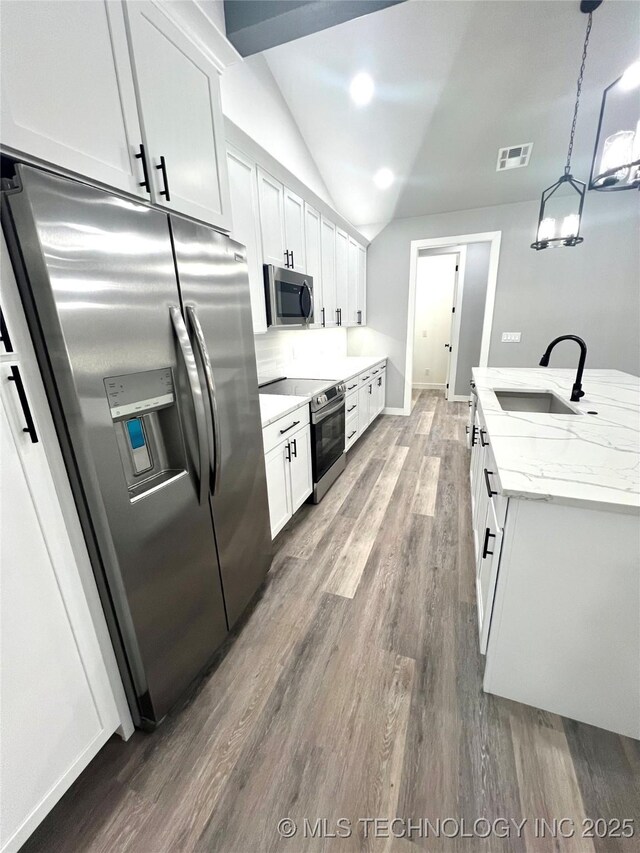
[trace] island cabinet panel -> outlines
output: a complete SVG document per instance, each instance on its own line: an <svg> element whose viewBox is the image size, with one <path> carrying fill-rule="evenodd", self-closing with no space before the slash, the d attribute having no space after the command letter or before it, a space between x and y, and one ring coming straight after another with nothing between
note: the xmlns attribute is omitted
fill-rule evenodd
<svg viewBox="0 0 640 853"><path fill-rule="evenodd" d="M569 505L510 498L488 642L484 686L486 691L634 738L640 737L640 551L637 515Z"/></svg>

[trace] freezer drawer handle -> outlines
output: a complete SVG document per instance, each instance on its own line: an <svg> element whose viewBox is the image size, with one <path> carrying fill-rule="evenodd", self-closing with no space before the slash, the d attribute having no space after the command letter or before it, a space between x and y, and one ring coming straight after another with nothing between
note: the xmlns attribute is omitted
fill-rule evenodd
<svg viewBox="0 0 640 853"><path fill-rule="evenodd" d="M283 434L287 432L294 427L300 423L299 419L298 421L294 421L289 427L280 430L280 434Z"/></svg>
<svg viewBox="0 0 640 853"><path fill-rule="evenodd" d="M156 165L156 169L160 170L163 178L164 189L159 191L159 195L164 195L167 201L170 201L170 195L167 175L165 157L161 155L159 165Z"/></svg>
<svg viewBox="0 0 640 853"><path fill-rule="evenodd" d="M195 340L204 371L207 387L211 416L208 433L209 451L213 477L212 496L218 492L221 473L221 438L215 382L210 358L203 331L194 306L187 306L186 311L195 336Z"/></svg>
<svg viewBox="0 0 640 853"><path fill-rule="evenodd" d="M139 153L135 155L135 159L140 159L142 164L143 177L143 181L139 182L139 186L144 188L148 194L151 192L145 147L142 142L139 147Z"/></svg>
<svg viewBox="0 0 640 853"><path fill-rule="evenodd" d="M494 552L488 550L489 540L491 538L495 539L495 534L490 533L490 528L486 528L482 556L484 560L488 556L493 556Z"/></svg>
<svg viewBox="0 0 640 853"><path fill-rule="evenodd" d="M489 476L495 472L491 471L488 471L485 467L484 472L485 482L489 499L493 496L498 494L498 492L493 490L492 489L490 481Z"/></svg>
<svg viewBox="0 0 640 853"><path fill-rule="evenodd" d="M27 426L23 428L23 432L29 434L32 443L37 443L39 441L30 409L19 368L15 365L11 365L11 374L8 378L9 381L14 381Z"/></svg>
<svg viewBox="0 0 640 853"><path fill-rule="evenodd" d="M199 501L202 505L208 500L209 490L209 457L207 430L207 423L203 392L200 382L194 353L190 341L186 326L179 308L170 306L170 315L187 373L195 416L199 458Z"/></svg>

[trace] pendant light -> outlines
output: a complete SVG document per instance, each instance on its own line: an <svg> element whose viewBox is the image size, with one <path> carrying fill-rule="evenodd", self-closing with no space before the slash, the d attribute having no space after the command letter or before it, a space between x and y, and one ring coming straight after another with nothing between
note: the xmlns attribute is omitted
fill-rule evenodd
<svg viewBox="0 0 640 853"><path fill-rule="evenodd" d="M640 188L640 59L628 67L624 73L604 90L601 107L588 188L603 191L615 191Z"/></svg>
<svg viewBox="0 0 640 853"><path fill-rule="evenodd" d="M572 246L582 243L584 238L580 236L581 217L586 189L586 184L574 178L571 173L571 160L588 45L592 24L592 13L601 4L602 0L582 0L580 10L588 15L588 19L579 74L577 84L575 105L564 172L557 182L543 191L541 201L538 220L537 239L530 247L539 250L551 247ZM561 189L567 191L558 194Z"/></svg>

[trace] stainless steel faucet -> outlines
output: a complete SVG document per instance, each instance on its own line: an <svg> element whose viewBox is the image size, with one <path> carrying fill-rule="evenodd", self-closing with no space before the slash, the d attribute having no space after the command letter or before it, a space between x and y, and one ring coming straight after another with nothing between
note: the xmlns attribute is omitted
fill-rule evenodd
<svg viewBox="0 0 640 853"><path fill-rule="evenodd" d="M585 341L581 338L575 335L564 335L556 338L549 343L545 352L539 362L540 366L548 366L551 352L558 343L565 340L572 340L579 344L580 350L580 355L575 382L574 382L570 399L573 402L579 402L584 395L582 388L582 377L587 355L587 347Z"/></svg>

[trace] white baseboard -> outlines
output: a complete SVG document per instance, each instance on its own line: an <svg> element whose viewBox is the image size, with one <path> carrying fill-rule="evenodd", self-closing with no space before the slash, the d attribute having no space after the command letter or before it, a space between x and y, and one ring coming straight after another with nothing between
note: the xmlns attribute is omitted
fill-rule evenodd
<svg viewBox="0 0 640 853"><path fill-rule="evenodd" d="M386 415L403 416L407 416L411 413L404 410L404 408L390 407L385 407L382 413Z"/></svg>
<svg viewBox="0 0 640 853"><path fill-rule="evenodd" d="M413 383L412 389L419 390L437 390L446 388L444 383Z"/></svg>

